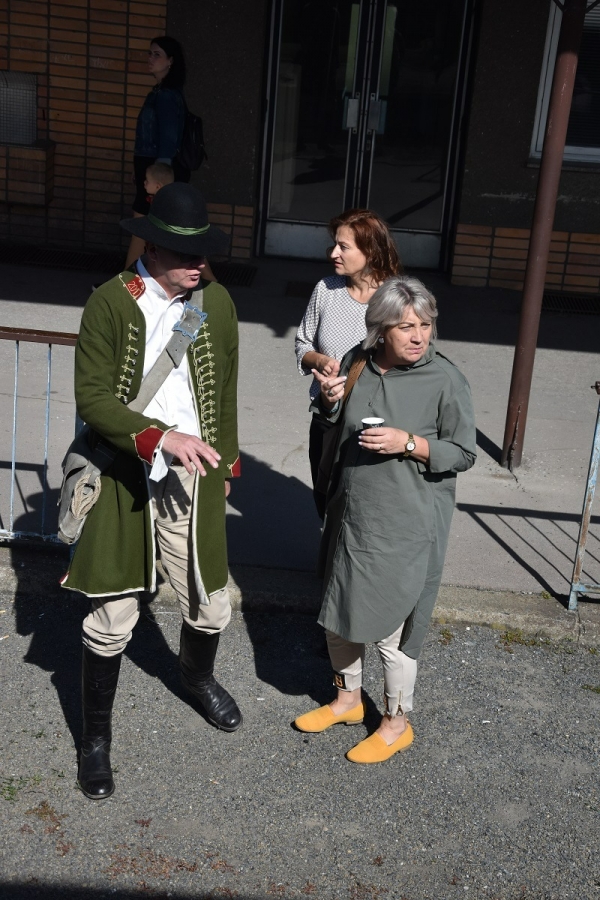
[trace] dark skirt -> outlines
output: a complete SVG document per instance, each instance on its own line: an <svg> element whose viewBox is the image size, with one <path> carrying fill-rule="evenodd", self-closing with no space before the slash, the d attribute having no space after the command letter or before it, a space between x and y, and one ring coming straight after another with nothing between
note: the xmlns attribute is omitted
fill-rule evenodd
<svg viewBox="0 0 600 900"><path fill-rule="evenodd" d="M147 194L144 185L147 167L155 162L157 158L133 155L136 192L132 207L134 212L145 215L149 212L150 205L147 199ZM174 171L175 181L189 183L191 174L190 170L182 166L175 159L172 163L172 167Z"/></svg>
<svg viewBox="0 0 600 900"><path fill-rule="evenodd" d="M326 503L326 494L318 491L316 486L319 470L319 465L323 450L323 442L325 434L333 427L334 423L317 414L313 414L310 427L309 436L309 457L313 487L313 495L318 514L321 519L324 519Z"/></svg>

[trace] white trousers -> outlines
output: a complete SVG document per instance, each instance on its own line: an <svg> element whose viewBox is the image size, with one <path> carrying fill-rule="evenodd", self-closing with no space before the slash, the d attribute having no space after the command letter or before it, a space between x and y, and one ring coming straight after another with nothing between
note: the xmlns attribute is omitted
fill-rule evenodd
<svg viewBox="0 0 600 900"><path fill-rule="evenodd" d="M161 560L178 598L183 619L192 628L209 633L221 632L231 620L230 596L227 587L210 595L210 605L200 604L195 584L192 554L191 518L194 475L190 475L182 465L169 468L167 476L160 483L150 482L152 514ZM140 602L137 592L124 594L90 598L92 608L83 623L83 643L100 656L117 655L123 651L139 618Z"/></svg>
<svg viewBox="0 0 600 900"><path fill-rule="evenodd" d="M414 688L417 672L417 661L409 657L399 649L399 645L404 624L391 635L375 643L383 666L385 699L387 712L392 717L412 711ZM334 686L340 690L351 691L361 688L365 651L365 644L350 642L331 632L326 630L328 649L334 673Z"/></svg>

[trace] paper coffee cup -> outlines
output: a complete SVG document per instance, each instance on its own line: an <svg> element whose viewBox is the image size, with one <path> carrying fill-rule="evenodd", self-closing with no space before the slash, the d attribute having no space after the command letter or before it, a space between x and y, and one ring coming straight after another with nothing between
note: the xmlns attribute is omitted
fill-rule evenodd
<svg viewBox="0 0 600 900"><path fill-rule="evenodd" d="M362 418L361 422L364 429L371 428L377 428L385 426L385 421L383 418L375 417Z"/></svg>

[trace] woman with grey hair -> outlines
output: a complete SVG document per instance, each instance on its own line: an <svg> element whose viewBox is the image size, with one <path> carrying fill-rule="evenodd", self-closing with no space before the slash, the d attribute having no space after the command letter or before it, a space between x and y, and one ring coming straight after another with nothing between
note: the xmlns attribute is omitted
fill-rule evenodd
<svg viewBox="0 0 600 900"><path fill-rule="evenodd" d="M413 732L406 715L411 711L418 662L440 583L454 504L457 473L471 468L476 458L474 417L469 385L457 368L435 348L437 308L435 299L420 281L411 277L393 277L380 286L371 299L366 315L367 337L344 357L339 374L333 377L313 372L321 387L315 406L339 426L338 444L329 486L321 549L321 570L324 576L320 622L326 631L337 696L331 703L300 716L294 723L300 731L316 733L338 723L361 724L366 710L361 691L365 643L375 642L383 665L386 711L377 730L347 753L348 760L359 763L382 762L413 742ZM381 423L368 428L368 419Z"/></svg>

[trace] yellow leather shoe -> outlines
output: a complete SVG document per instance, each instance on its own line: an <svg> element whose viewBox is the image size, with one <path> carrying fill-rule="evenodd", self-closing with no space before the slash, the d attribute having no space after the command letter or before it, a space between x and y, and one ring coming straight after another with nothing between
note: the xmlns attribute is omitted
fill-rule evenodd
<svg viewBox="0 0 600 900"><path fill-rule="evenodd" d="M356 763L367 764L385 761L395 754L408 748L412 743L414 739L414 732L409 722L407 726L398 739L389 746L377 732L374 733L347 752L346 757L348 760Z"/></svg>
<svg viewBox="0 0 600 900"><path fill-rule="evenodd" d="M294 724L300 731L308 733L319 733L336 724L356 725L362 723L366 712L366 708L363 700L357 706L346 712L339 715L335 715L330 706L326 705L302 715L295 719Z"/></svg>

